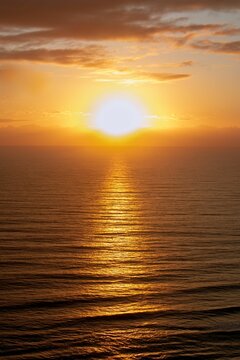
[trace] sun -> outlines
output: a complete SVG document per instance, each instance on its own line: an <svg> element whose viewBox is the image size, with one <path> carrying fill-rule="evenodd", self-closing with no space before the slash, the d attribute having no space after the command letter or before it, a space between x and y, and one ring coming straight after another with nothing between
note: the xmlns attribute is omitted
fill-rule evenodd
<svg viewBox="0 0 240 360"><path fill-rule="evenodd" d="M102 101L97 107L94 114L93 119L93 127L98 130L104 133L111 136L121 136L129 134L138 130L146 126L145 121L146 116L142 105L135 99L129 97L121 96L111 96Z"/></svg>

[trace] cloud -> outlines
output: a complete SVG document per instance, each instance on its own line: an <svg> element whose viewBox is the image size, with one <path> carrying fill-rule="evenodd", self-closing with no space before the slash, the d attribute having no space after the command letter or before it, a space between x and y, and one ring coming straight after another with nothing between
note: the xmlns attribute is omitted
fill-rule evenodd
<svg viewBox="0 0 240 360"><path fill-rule="evenodd" d="M180 66L178 67L188 67L193 66L194 62L190 60L186 61L184 61L178 65Z"/></svg>
<svg viewBox="0 0 240 360"><path fill-rule="evenodd" d="M0 42L5 45L10 43L27 45L30 44L37 45L43 43L47 44L51 41L59 39L64 40L98 41L107 40L152 40L164 34L182 34L186 36L203 32L212 33L216 35L235 35L240 32L239 28L228 26L224 24L180 24L178 19L171 21L163 20L160 14L157 20L153 18L153 15L147 13L143 15L141 20L139 20L139 15L134 13L130 16L126 16L120 12L111 16L107 21L103 18L99 17L85 18L80 19L79 22L67 24L64 22L55 27L50 23L48 28L43 28L39 30L23 31L20 28L18 33L9 31L5 32L0 35Z"/></svg>
<svg viewBox="0 0 240 360"><path fill-rule="evenodd" d="M226 36L231 35L229 36L239 35L240 33L240 28L234 27L225 26L218 30L214 33L215 35Z"/></svg>
<svg viewBox="0 0 240 360"><path fill-rule="evenodd" d="M22 42L47 39L64 39L98 40L121 39L146 39L158 34L166 32L177 32L186 33L196 31L221 31L221 25L217 24L198 24L182 25L172 22L164 22L162 19L164 15L175 12L190 10L194 11L199 10L213 9L217 11L221 10L240 9L240 4L238 0L186 0L182 1L176 0L147 0L149 1L141 0L93 0L89 1L85 0L50 0L9 0L0 2L0 26L5 29L1 41L18 41ZM14 32L9 30L14 28Z"/></svg>
<svg viewBox="0 0 240 360"><path fill-rule="evenodd" d="M150 65L150 68L171 68L169 69L177 68L188 67L192 67L194 65L194 61L190 60L186 60L181 62L163 63L160 64L158 63Z"/></svg>
<svg viewBox="0 0 240 360"><path fill-rule="evenodd" d="M179 73L159 72L144 72L138 71L140 72L131 72L133 73L128 72L124 73L124 71L121 76L109 77L95 79L98 82L112 83L112 82L121 84L129 86L131 85L135 85L141 83L148 83L153 84L157 83L166 82L185 79L190 77L192 75L185 73Z"/></svg>
<svg viewBox="0 0 240 360"><path fill-rule="evenodd" d="M168 81L184 79L189 77L191 76L190 74L182 73L169 73L151 72L143 72L138 75L140 78L144 78L151 81L158 82L164 82Z"/></svg>
<svg viewBox="0 0 240 360"><path fill-rule="evenodd" d="M108 66L112 64L112 60L107 56L106 52L103 47L97 46L87 46L82 48L74 49L48 49L44 48L34 49L25 49L21 50L17 49L7 50L0 48L0 61L27 61L47 63L53 63L65 65L77 65L83 67L96 68L100 68Z"/></svg>
<svg viewBox="0 0 240 360"><path fill-rule="evenodd" d="M112 66L113 60L103 45L103 41L108 41L104 46L112 45L109 41L117 40L126 40L163 42L170 41L177 47L188 46L190 41L201 35L227 36L238 35L240 29L230 24L206 23L199 24L189 23L189 19L182 16L178 12L189 11L209 10L220 11L235 10L240 9L240 4L239 0L149 0L70 0L9 0L0 2L0 61L28 61L66 65L74 65L91 68L104 68ZM196 43L195 47L205 50L201 43ZM168 14L173 15L173 19L169 20Z"/></svg>
<svg viewBox="0 0 240 360"><path fill-rule="evenodd" d="M210 52L218 53L231 54L235 54L239 55L240 53L240 41L224 42L219 42L207 40L203 40L193 43L192 46L193 48L202 50L206 50Z"/></svg>
<svg viewBox="0 0 240 360"><path fill-rule="evenodd" d="M0 2L0 23L6 26L21 26L25 27L32 26L56 28L64 24L68 26L78 24L80 20L86 19L90 22L97 19L106 23L117 18L122 18L123 22L136 21L143 21L147 16L179 11L194 10L207 10L211 9L216 11L223 10L239 9L240 5L239 0L170 0L147 0L100 0L67 0L69 1L61 0L9 0Z"/></svg>

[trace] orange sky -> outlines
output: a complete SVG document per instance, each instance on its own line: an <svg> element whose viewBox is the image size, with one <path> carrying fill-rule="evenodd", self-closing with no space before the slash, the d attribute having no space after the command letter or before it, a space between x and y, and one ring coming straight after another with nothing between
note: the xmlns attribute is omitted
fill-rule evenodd
<svg viewBox="0 0 240 360"><path fill-rule="evenodd" d="M0 145L72 145L105 143L100 136L92 130L91 126L94 109L97 103L110 94L122 94L127 97L134 97L145 107L148 129L130 139L135 143L161 145L238 145L240 141L240 73L239 69L240 51L240 2L236 0L186 0L182 1L152 0L144 1L138 0L77 0L9 0L0 2Z"/></svg>

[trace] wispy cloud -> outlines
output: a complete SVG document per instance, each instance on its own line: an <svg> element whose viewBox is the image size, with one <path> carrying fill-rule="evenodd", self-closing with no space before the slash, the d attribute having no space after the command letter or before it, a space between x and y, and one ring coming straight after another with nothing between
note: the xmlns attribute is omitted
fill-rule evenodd
<svg viewBox="0 0 240 360"><path fill-rule="evenodd" d="M215 53L234 54L240 55L240 41L225 42L221 42L206 40L201 40L203 41L194 42L192 45L192 47L197 48L195 49L206 50Z"/></svg>
<svg viewBox="0 0 240 360"><path fill-rule="evenodd" d="M112 63L111 57L107 56L107 52L100 46L94 46L89 45L81 48L75 49L48 49L44 48L34 49L25 49L19 50L18 48L9 50L0 49L0 61L27 61L47 63L52 63L66 65L77 65L83 67L97 68L101 67L105 67L111 65Z"/></svg>
<svg viewBox="0 0 240 360"><path fill-rule="evenodd" d="M111 76L111 73L107 74L106 72L105 77L98 77L95 81L100 82L110 83L112 82L130 86L131 85L136 85L142 83L149 83L153 84L156 83L167 82L176 80L180 80L188 78L192 75L187 73L164 72L149 72L145 71L131 72L126 71L126 72L115 73L115 76Z"/></svg>
<svg viewBox="0 0 240 360"><path fill-rule="evenodd" d="M150 80L152 80L158 82L162 82L176 80L184 79L189 77L192 75L185 73L175 73L149 72L143 72L138 75L140 78L144 78Z"/></svg>

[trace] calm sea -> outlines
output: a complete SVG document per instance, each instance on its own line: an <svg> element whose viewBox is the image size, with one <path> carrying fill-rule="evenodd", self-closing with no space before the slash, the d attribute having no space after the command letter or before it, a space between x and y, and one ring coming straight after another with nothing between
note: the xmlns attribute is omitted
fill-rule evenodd
<svg viewBox="0 0 240 360"><path fill-rule="evenodd" d="M0 148L0 268L1 272L0 295L0 357L7 360L48 359L121 359L125 360L168 359L240 359L240 149L190 149L144 148L140 149L22 148Z"/></svg>

